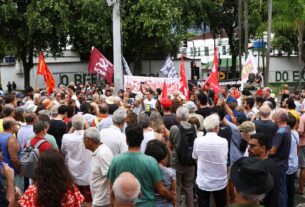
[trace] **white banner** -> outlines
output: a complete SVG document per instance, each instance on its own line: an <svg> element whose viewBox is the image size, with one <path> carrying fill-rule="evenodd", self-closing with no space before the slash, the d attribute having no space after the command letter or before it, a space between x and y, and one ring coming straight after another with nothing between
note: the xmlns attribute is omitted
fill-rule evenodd
<svg viewBox="0 0 305 207"><path fill-rule="evenodd" d="M124 89L125 89L127 84L131 84L133 86L134 90L134 92L140 91L140 88L141 82L147 83L148 85L154 89L160 88L162 91L164 81L166 82L168 94L173 94L175 90L176 91L179 90L179 78L169 78L155 77L151 77L133 76L129 76L125 75L124 78Z"/></svg>

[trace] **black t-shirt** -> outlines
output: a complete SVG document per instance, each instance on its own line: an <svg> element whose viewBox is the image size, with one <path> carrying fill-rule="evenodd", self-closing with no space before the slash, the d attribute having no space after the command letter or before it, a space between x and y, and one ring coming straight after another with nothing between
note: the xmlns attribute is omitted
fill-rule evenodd
<svg viewBox="0 0 305 207"><path fill-rule="evenodd" d="M198 114L200 114L203 118L205 118L210 115L211 115L212 111L211 108L207 107L203 108L199 108L195 113Z"/></svg>
<svg viewBox="0 0 305 207"><path fill-rule="evenodd" d="M271 149L273 138L278 128L276 124L270 120L255 120L254 122L256 130L256 133L264 133L266 137L267 141L266 146L269 151L270 147Z"/></svg>
<svg viewBox="0 0 305 207"><path fill-rule="evenodd" d="M172 126L178 124L176 117L176 116L175 114L171 114L169 115L165 115L163 116L164 124L169 131L171 127Z"/></svg>
<svg viewBox="0 0 305 207"><path fill-rule="evenodd" d="M48 132L48 134L53 135L55 137L57 144L59 148L60 150L61 148L62 139L63 135L67 132L67 125L61 120L56 120L52 119L51 122Z"/></svg>
<svg viewBox="0 0 305 207"><path fill-rule="evenodd" d="M230 127L221 123L219 129L218 136L225 138L228 142L228 160L227 164L229 167L230 163L230 146L232 134L232 131Z"/></svg>

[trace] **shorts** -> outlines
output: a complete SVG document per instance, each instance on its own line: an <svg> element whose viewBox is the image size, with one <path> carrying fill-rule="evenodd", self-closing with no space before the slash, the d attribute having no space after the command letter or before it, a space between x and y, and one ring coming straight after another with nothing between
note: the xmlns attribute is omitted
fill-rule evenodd
<svg viewBox="0 0 305 207"><path fill-rule="evenodd" d="M305 168L305 146L301 146L300 149L298 157L299 159L299 167L301 168Z"/></svg>

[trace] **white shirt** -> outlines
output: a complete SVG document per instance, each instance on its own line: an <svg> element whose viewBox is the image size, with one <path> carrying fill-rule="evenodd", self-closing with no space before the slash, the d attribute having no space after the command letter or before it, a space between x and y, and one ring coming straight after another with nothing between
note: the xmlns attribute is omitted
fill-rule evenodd
<svg viewBox="0 0 305 207"><path fill-rule="evenodd" d="M155 99L151 99L150 101L146 99L144 101L145 110L147 110L147 111L151 108L153 108L154 109L156 104L156 100Z"/></svg>
<svg viewBox="0 0 305 207"><path fill-rule="evenodd" d="M201 190L208 191L215 191L224 189L226 186L228 181L227 176L227 165L228 143L226 139L219 137L216 133L212 132L208 132L205 136L196 138L194 144L193 155L192 153L193 158L198 160L197 165L198 166L197 170L197 174L196 183Z"/></svg>
<svg viewBox="0 0 305 207"><path fill-rule="evenodd" d="M90 184L90 188L93 200L92 204L94 205L92 206L105 206L110 204L110 183L107 177L108 172L110 164L113 158L113 155L111 151L106 145L102 144L92 153L91 179Z"/></svg>
<svg viewBox="0 0 305 207"><path fill-rule="evenodd" d="M77 130L70 134L64 134L62 140L62 146L61 150L65 157L65 163L73 177L74 177L76 184L83 186L88 186L90 183L90 174L91 158L92 152L86 149L83 142L83 138L84 130Z"/></svg>
<svg viewBox="0 0 305 207"><path fill-rule="evenodd" d="M155 135L154 131L144 131L144 137L141 144L140 148L140 152L142 153L146 153L145 152L147 145L148 142L156 138Z"/></svg>
<svg viewBox="0 0 305 207"><path fill-rule="evenodd" d="M116 127L118 126L111 125L109 128L103 129L100 132L100 134L101 142L107 145L112 152L114 156L120 154L124 152L127 152L128 148L128 146L126 140L125 134L122 133L120 128Z"/></svg>

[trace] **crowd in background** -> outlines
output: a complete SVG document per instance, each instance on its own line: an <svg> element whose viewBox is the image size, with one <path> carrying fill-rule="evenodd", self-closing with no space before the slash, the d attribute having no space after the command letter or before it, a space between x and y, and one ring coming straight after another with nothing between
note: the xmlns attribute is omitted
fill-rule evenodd
<svg viewBox="0 0 305 207"><path fill-rule="evenodd" d="M236 85L222 87L218 95L206 84L203 88L192 86L189 97L182 96L179 91L169 94L167 98L161 98L162 91L151 87L146 83L141 83L140 91L135 91L131 84L115 93L112 86L106 84L103 88L88 83L77 85L71 83L67 86L61 86L52 94L29 87L23 94L12 90L1 97L0 141L2 156L2 174L0 186L0 206L38 206L47 207L70 206L91 206L95 207L114 206L165 206L208 207L212 204L217 207L228 206L246 206L291 207L295 206L295 194L304 194L305 173L305 91L291 92L286 84L279 94L273 94L269 87L240 91ZM20 159L22 153L27 147L38 148L39 158L33 177L24 176ZM295 190L295 184L298 171L299 184Z"/></svg>

